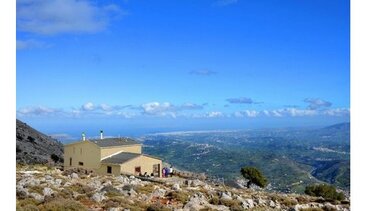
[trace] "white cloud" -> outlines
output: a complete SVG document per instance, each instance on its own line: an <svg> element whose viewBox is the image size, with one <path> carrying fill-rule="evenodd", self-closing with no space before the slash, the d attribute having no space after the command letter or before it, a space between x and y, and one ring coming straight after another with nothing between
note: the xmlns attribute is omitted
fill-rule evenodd
<svg viewBox="0 0 375 211"><path fill-rule="evenodd" d="M317 116L340 117L350 116L350 110L346 108L319 109L319 110L291 108L282 108L278 109L257 111L255 110L247 110L237 111L227 114L220 111L202 112L192 112L192 110L199 110L204 109L203 105L191 103L186 103L179 105L174 105L169 102L151 102L140 105L142 106L118 105L101 104L97 105L91 102L87 102L80 107L77 107L66 110L46 107L42 106L21 108L17 110L17 115L24 116L47 116L76 117L109 117L132 118L144 115L160 117L170 117L175 118L179 117L188 118L202 118L233 117L242 118L275 117L279 118L286 117L306 117Z"/></svg>
<svg viewBox="0 0 375 211"><path fill-rule="evenodd" d="M95 105L91 102L87 102L89 103L86 103L81 107L83 111L91 111L95 110Z"/></svg>
<svg viewBox="0 0 375 211"><path fill-rule="evenodd" d="M206 117L213 118L222 117L225 115L221 112L217 111L211 111L213 112L208 112L206 116Z"/></svg>
<svg viewBox="0 0 375 211"><path fill-rule="evenodd" d="M293 117L304 116L312 116L317 115L320 113L314 110L305 109L287 108L280 108L282 109L266 110L262 111L262 112L265 116L276 117L280 117L289 116Z"/></svg>
<svg viewBox="0 0 375 211"><path fill-rule="evenodd" d="M36 48L47 48L51 46L43 42L32 39L28 39L26 40L17 40L16 42L16 46L17 50L33 49Z"/></svg>
<svg viewBox="0 0 375 211"><path fill-rule="evenodd" d="M236 117L247 117L251 118L256 117L259 115L259 112L254 110L247 110L243 111L240 111L234 112L233 116L234 115Z"/></svg>
<svg viewBox="0 0 375 211"><path fill-rule="evenodd" d="M308 107L309 109L314 110L322 108L326 108L331 106L332 104L333 103L317 98L306 98L305 100L304 98L304 102L309 104Z"/></svg>
<svg viewBox="0 0 375 211"><path fill-rule="evenodd" d="M123 14L120 8L112 4L103 6L99 6L96 2L85 0L19 0L17 2L17 30L31 33L47 35L51 35L65 33L91 33L101 31L107 27L110 20L113 16L117 16Z"/></svg>
<svg viewBox="0 0 375 211"><path fill-rule="evenodd" d="M350 115L350 109L346 108L334 108L336 109L331 109L325 110L322 112L324 115L333 116L345 116Z"/></svg>
<svg viewBox="0 0 375 211"><path fill-rule="evenodd" d="M176 117L175 108L171 103L167 102L162 103L156 102L149 102L151 103L146 103L141 105L141 107L143 110L144 114L151 115L166 116L170 116L174 118Z"/></svg>
<svg viewBox="0 0 375 211"><path fill-rule="evenodd" d="M17 111L17 114L23 116L38 116L53 115L62 111L59 109L49 108L47 107L40 106L36 107L32 107L22 108Z"/></svg>

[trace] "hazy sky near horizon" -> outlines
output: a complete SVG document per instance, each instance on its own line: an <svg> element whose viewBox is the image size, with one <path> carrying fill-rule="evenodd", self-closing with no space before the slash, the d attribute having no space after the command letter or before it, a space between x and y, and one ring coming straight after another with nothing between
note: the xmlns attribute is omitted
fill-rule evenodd
<svg viewBox="0 0 375 211"><path fill-rule="evenodd" d="M96 130L102 128L116 135L122 131L129 134L133 131L152 131L216 129L262 127L317 126L349 121L350 91L350 2L345 0L286 0L282 1L272 0L253 1L237 0L153 1L139 0L97 1L81 0L17 0L17 118L27 122L48 133L66 134L70 131Z"/></svg>

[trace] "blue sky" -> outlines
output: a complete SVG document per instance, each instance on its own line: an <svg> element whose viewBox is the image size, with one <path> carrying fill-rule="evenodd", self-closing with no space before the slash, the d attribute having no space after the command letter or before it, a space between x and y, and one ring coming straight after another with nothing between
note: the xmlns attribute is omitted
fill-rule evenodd
<svg viewBox="0 0 375 211"><path fill-rule="evenodd" d="M337 0L326 1L322 0L247 1L239 0L171 1L128 1L49 0L17 0L17 117L45 133L79 137L80 131L88 131L94 136L99 129L103 129L111 135L120 135L175 130L226 129L262 127L320 126L349 121L350 95L350 26L349 1Z"/></svg>

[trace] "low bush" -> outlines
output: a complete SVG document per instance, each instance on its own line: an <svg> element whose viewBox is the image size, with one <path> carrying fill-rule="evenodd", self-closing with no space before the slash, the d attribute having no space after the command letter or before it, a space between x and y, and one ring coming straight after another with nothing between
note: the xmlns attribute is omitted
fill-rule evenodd
<svg viewBox="0 0 375 211"><path fill-rule="evenodd" d="M219 197L215 196L211 198L209 202L211 204L215 205L219 205L220 204L220 200Z"/></svg>
<svg viewBox="0 0 375 211"><path fill-rule="evenodd" d="M336 191L336 188L330 185L322 184L317 184L319 185L315 185L307 186L305 189L305 193L312 196L316 196L318 197L320 196L326 199L335 200L342 200L345 198L343 193L339 192Z"/></svg>

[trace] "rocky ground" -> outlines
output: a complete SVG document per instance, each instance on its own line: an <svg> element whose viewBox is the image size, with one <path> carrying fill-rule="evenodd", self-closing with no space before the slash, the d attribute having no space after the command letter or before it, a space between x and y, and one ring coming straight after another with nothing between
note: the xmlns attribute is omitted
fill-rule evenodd
<svg viewBox="0 0 375 211"><path fill-rule="evenodd" d="M130 176L101 176L91 173L68 171L64 172L56 168L38 165L17 166L16 182L17 196L17 210L108 210L112 211L129 210L250 210L349 210L350 205L348 201L327 201L322 198L312 197L304 195L272 193L245 189L238 189L208 184L199 180L170 180L164 183L146 181Z"/></svg>

